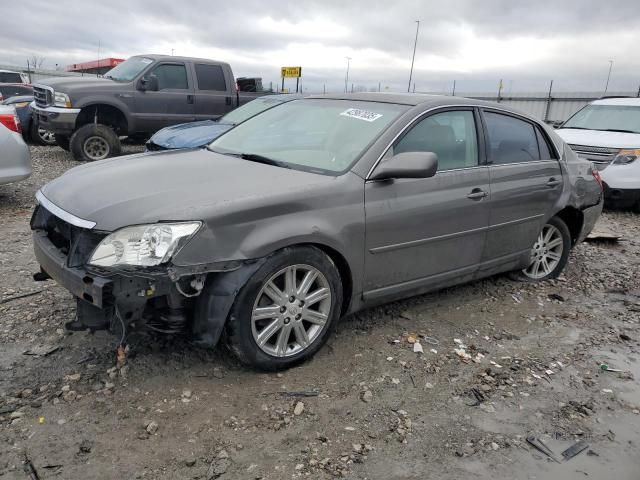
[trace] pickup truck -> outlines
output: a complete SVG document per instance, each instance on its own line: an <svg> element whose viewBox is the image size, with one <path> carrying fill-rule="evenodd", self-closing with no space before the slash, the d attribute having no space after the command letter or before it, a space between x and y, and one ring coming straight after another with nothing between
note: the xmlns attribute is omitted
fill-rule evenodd
<svg viewBox="0 0 640 480"><path fill-rule="evenodd" d="M230 65L223 62L194 58L154 55L138 55L130 58L107 72L103 78L91 77L54 78L45 80L34 85L34 101L31 107L36 125L55 134L57 144L72 153L75 159L81 161L100 160L121 153L120 136L145 139L162 128L176 124L200 120L216 119L240 105L266 94L266 92L239 92Z"/></svg>

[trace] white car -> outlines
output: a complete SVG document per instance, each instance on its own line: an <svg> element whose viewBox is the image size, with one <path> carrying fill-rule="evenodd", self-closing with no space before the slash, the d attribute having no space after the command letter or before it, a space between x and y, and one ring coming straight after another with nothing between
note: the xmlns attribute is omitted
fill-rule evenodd
<svg viewBox="0 0 640 480"><path fill-rule="evenodd" d="M600 172L605 188L605 205L623 208L631 208L640 212L640 98L608 98L594 101L577 112L556 131L579 156L592 161Z"/></svg>
<svg viewBox="0 0 640 480"><path fill-rule="evenodd" d="M29 79L27 75L23 73L14 71L6 70L0 70L0 83L11 83L15 84L18 83L29 84Z"/></svg>
<svg viewBox="0 0 640 480"><path fill-rule="evenodd" d="M32 166L29 148L25 143L21 134L21 128L19 119L13 106L0 105L0 185L15 182L29 177L32 172Z"/></svg>

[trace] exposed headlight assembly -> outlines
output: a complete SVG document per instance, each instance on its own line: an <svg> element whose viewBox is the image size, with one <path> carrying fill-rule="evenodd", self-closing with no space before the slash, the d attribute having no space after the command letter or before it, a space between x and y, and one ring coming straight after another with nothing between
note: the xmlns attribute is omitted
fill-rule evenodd
<svg viewBox="0 0 640 480"><path fill-rule="evenodd" d="M64 93L58 92L54 92L54 105L58 107L68 108L72 108L72 104L70 99L68 95Z"/></svg>
<svg viewBox="0 0 640 480"><path fill-rule="evenodd" d="M640 155L640 149L625 149L620 151L611 162L612 165L627 165L633 163Z"/></svg>
<svg viewBox="0 0 640 480"><path fill-rule="evenodd" d="M163 223L125 227L110 234L96 247L89 261L90 265L102 267L131 266L155 266L168 262L179 249L201 226L201 222L187 222L183 223Z"/></svg>

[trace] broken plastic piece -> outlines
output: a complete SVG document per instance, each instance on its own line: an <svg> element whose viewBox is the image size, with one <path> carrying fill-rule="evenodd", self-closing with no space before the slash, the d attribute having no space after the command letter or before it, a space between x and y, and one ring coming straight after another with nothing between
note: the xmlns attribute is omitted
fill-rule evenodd
<svg viewBox="0 0 640 480"><path fill-rule="evenodd" d="M565 460L569 460L583 451L589 447L589 444L584 441L585 440L580 440L570 447L565 450L561 453Z"/></svg>
<svg viewBox="0 0 640 480"><path fill-rule="evenodd" d="M539 451L547 456L557 463L562 463L556 457L552 450L540 439L534 436L530 436L525 440L531 445Z"/></svg>

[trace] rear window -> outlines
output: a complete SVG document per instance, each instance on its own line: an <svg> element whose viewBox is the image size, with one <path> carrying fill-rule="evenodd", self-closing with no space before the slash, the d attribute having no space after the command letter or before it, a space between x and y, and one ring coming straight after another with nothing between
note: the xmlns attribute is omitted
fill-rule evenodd
<svg viewBox="0 0 640 480"><path fill-rule="evenodd" d="M0 83L24 83L20 74L16 72L0 72Z"/></svg>
<svg viewBox="0 0 640 480"><path fill-rule="evenodd" d="M33 94L33 89L30 87L19 85L0 85L0 95L3 99L7 99L14 96L27 96Z"/></svg>
<svg viewBox="0 0 640 480"><path fill-rule="evenodd" d="M220 91L227 91L226 82L224 76L224 71L220 65L195 64L196 75L199 90Z"/></svg>
<svg viewBox="0 0 640 480"><path fill-rule="evenodd" d="M538 142L535 130L531 123L506 115L490 112L484 112L485 119L489 138L489 157L493 164L500 164L517 163L531 161L540 160L540 154L538 148Z"/></svg>

